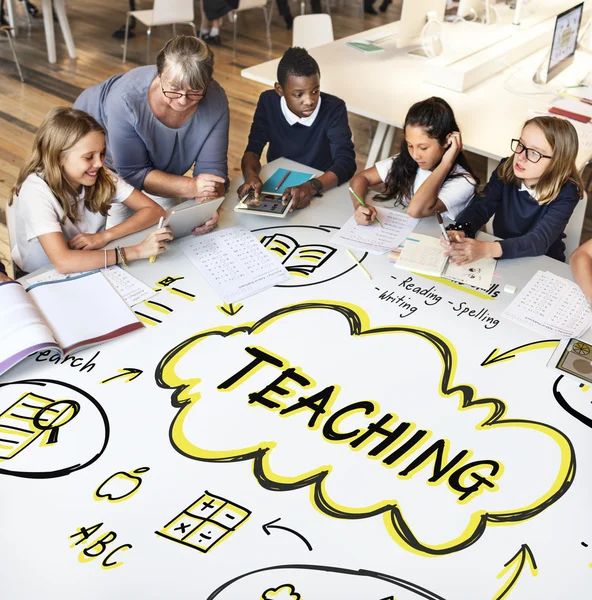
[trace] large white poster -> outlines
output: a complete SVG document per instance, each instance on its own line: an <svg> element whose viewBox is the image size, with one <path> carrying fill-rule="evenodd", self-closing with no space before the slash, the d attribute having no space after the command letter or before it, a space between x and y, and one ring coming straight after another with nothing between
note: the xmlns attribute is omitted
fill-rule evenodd
<svg viewBox="0 0 592 600"><path fill-rule="evenodd" d="M374 279L367 280L343 250L330 244L336 225L273 225L266 221L255 233L292 273L290 282L236 304L223 305L178 250L135 272L159 294L134 308L147 327L119 340L62 360L51 352L38 354L0 378L0 598L183 598L199 600L413 600L424 599L471 600L587 598L592 588L592 526L589 507L592 496L592 391L545 367L557 341L542 339L499 318L508 301L496 279L487 293L394 269L383 257L362 257Z"/></svg>

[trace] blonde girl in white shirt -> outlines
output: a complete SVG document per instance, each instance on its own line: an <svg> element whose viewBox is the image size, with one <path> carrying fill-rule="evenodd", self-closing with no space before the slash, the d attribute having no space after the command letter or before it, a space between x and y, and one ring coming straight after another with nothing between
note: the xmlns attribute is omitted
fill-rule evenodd
<svg viewBox="0 0 592 600"><path fill-rule="evenodd" d="M394 157L380 161L374 166L356 174L350 183L353 190L364 200L369 187L382 183L386 184L386 192L374 200L394 199L396 203L406 206L408 215L415 218L429 217L439 212L453 221L472 199L478 181L462 151L462 138L452 109L444 99L432 97L413 105L406 115L403 140L399 154ZM375 221L376 211L372 205L362 206L352 194L356 222L367 226Z"/></svg>
<svg viewBox="0 0 592 600"><path fill-rule="evenodd" d="M140 244L109 250L102 250L107 243L155 224L165 213L155 202L128 184L104 167L105 143L105 132L95 119L83 111L62 107L54 109L46 116L35 137L32 155L19 174L7 212L12 257L20 276L52 263L59 273L86 271L117 264L125 266L129 262L159 254L166 250L166 244L173 238L166 227L152 233ZM136 212L129 219L110 229L105 229L108 212L113 202L121 202Z"/></svg>

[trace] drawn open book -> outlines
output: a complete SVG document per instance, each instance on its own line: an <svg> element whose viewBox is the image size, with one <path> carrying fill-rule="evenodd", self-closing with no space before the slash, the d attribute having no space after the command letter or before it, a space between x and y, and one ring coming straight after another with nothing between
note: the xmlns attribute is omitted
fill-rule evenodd
<svg viewBox="0 0 592 600"><path fill-rule="evenodd" d="M61 354L67 354L122 335L143 327L143 325L101 273L94 271L71 278L34 284L25 290L20 283L12 281L0 284L0 375L28 356L38 351L52 349Z"/></svg>
<svg viewBox="0 0 592 600"><path fill-rule="evenodd" d="M274 235L262 237L260 241L267 249L278 257L286 269L291 273L299 276L306 277L310 275L318 268L328 261L332 255L336 252L336 249L322 244L312 244L300 245L295 239L288 235L276 233Z"/></svg>

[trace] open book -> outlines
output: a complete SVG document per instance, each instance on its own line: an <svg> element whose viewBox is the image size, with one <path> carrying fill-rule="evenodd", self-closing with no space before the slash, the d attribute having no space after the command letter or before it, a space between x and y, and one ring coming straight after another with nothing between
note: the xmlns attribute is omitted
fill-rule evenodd
<svg viewBox="0 0 592 600"><path fill-rule="evenodd" d="M301 245L293 238L287 235L277 233L271 236L265 236L260 240L264 247L277 256L288 271L293 274L307 277L312 274L315 270L326 262L337 250L329 246L318 244L311 244Z"/></svg>
<svg viewBox="0 0 592 600"><path fill-rule="evenodd" d="M465 265L458 265L449 261L440 243L439 238L414 233L405 240L403 248L395 263L397 267L417 273L430 276L441 277L482 289L488 289L491 285L497 261L490 258L483 258Z"/></svg>
<svg viewBox="0 0 592 600"><path fill-rule="evenodd" d="M122 335L143 327L141 323L103 275L99 272L94 271L71 278L34 284L25 289L20 283L12 281L0 284L0 375L28 356L38 351L53 349L60 354L67 354Z"/></svg>

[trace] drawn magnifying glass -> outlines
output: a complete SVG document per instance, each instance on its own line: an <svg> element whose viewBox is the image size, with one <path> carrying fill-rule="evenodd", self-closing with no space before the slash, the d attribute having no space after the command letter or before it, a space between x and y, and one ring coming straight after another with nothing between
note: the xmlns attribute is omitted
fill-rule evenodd
<svg viewBox="0 0 592 600"><path fill-rule="evenodd" d="M50 432L46 445L57 443L58 439L59 428L65 425L77 416L80 410L80 406L78 402L71 400L59 400L39 410L33 418L33 426L40 430Z"/></svg>

